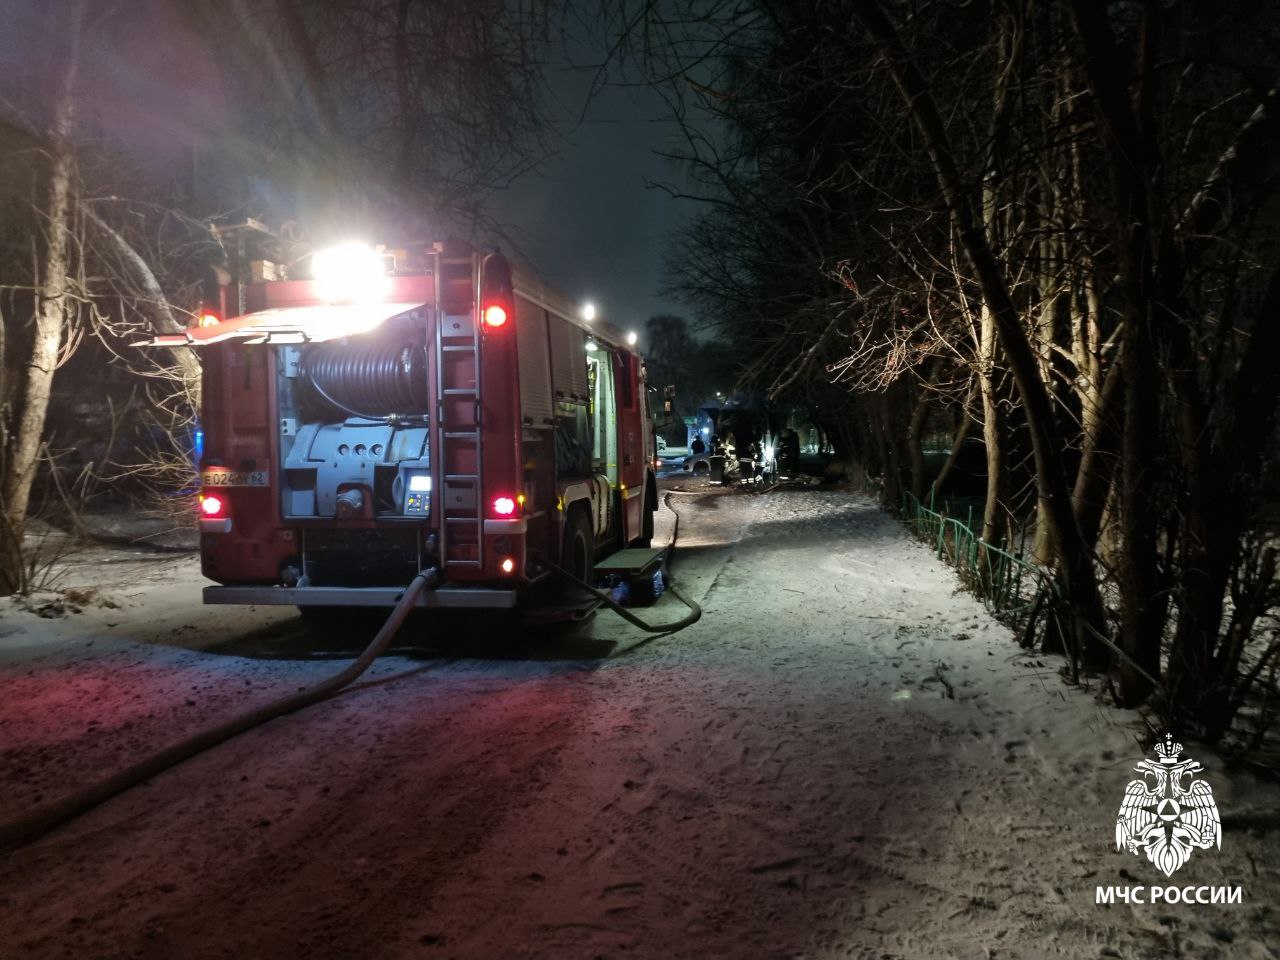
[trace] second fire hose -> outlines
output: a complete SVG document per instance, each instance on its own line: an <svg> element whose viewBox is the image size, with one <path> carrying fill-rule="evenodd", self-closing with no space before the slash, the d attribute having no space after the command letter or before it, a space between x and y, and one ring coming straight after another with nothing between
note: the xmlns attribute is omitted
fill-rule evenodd
<svg viewBox="0 0 1280 960"><path fill-rule="evenodd" d="M608 594L599 590L571 573L553 564L549 564L552 570L564 580L585 591L597 600L640 629L652 633L672 633L690 626L699 620L702 614L700 605L684 596L671 584L667 584L667 590L689 609L690 613L680 620L664 624L649 624L618 603ZM669 565L674 556L679 532L679 513L671 506L671 493L666 493L662 501L675 518L671 538L665 549Z"/></svg>

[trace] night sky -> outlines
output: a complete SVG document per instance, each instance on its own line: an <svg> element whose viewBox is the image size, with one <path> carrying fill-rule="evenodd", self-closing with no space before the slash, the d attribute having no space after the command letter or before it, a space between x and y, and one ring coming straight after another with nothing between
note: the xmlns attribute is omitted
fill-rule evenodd
<svg viewBox="0 0 1280 960"><path fill-rule="evenodd" d="M645 319L659 313L681 313L680 304L662 292L662 256L676 226L694 210L691 202L673 200L663 191L645 185L652 182L679 183L683 172L656 152L674 147L675 126L663 121L664 105L658 94L644 88L608 86L589 99L594 71L552 64L546 72L554 93L561 154L539 171L522 177L497 207L501 217L526 236L520 253L547 279L573 297L593 299L599 310L620 328L642 330ZM585 60L591 51L577 47L573 56Z"/></svg>

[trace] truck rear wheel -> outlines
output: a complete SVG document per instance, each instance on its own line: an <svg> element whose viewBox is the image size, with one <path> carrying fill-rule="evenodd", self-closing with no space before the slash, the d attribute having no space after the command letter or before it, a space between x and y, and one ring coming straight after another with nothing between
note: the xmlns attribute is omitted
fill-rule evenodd
<svg viewBox="0 0 1280 960"><path fill-rule="evenodd" d="M594 567L594 540L589 519L582 510L573 510L567 518L560 563L562 569L588 584L592 584Z"/></svg>
<svg viewBox="0 0 1280 960"><path fill-rule="evenodd" d="M656 482L651 473L648 478L642 517L642 528L640 536L635 543L636 547L646 548L651 547L655 531L656 493Z"/></svg>

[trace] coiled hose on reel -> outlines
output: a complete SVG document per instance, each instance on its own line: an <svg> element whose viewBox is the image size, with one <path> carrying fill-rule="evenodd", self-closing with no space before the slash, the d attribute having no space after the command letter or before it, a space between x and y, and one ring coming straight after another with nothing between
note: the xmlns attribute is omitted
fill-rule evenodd
<svg viewBox="0 0 1280 960"><path fill-rule="evenodd" d="M299 372L301 380L324 401L348 415L369 419L383 419L393 414L424 413L429 409L428 384L425 352L421 344L376 342L360 343L313 344L303 352Z"/></svg>

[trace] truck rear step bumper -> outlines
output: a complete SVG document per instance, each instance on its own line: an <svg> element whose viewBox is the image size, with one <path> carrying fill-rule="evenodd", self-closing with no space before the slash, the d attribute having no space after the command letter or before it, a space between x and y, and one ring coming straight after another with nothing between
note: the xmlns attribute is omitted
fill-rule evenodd
<svg viewBox="0 0 1280 960"><path fill-rule="evenodd" d="M203 589L203 603L209 604L380 607L393 607L403 594L403 589L391 587L350 588L340 587L208 586ZM516 606L517 593L513 590L444 586L421 593L416 606L432 608L475 608L504 609Z"/></svg>

